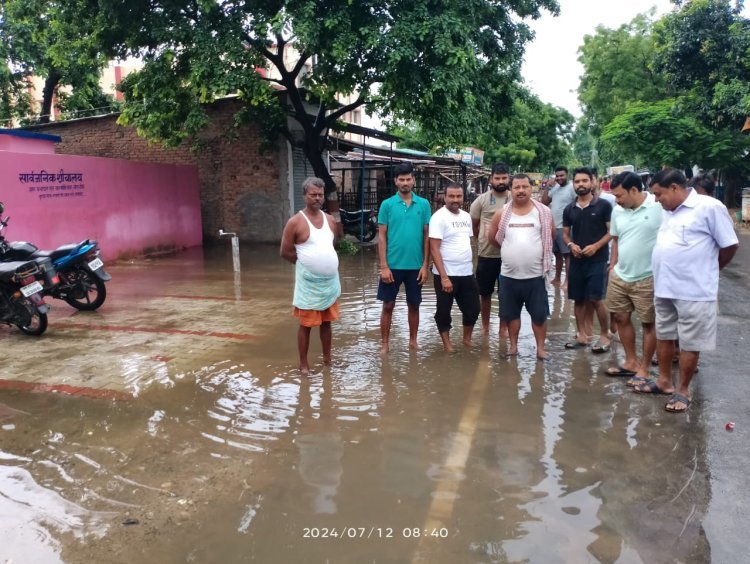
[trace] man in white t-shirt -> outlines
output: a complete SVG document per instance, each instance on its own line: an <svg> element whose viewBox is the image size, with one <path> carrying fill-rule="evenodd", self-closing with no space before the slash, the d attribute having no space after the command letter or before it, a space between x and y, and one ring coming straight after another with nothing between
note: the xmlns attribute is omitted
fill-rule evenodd
<svg viewBox="0 0 750 564"><path fill-rule="evenodd" d="M501 249L502 263L500 278L501 319L508 324L510 347L507 354L511 356L518 354L518 340L521 324L521 310L525 306L532 321L532 329L536 343L536 355L539 360L547 360L545 344L549 307L546 286L546 275L552 268L553 244L556 232L552 213L547 206L532 199L531 180L526 174L516 174L511 179L511 203L495 213L490 228L490 240Z"/></svg>
<svg viewBox="0 0 750 564"><path fill-rule="evenodd" d="M691 402L689 387L698 363L700 352L714 350L716 345L717 303L719 271L731 261L739 246L733 223L725 207L719 200L699 194L687 186L687 179L678 169L664 169L655 175L650 185L653 194L664 210L652 257L656 320L657 355L659 363L659 378L651 384L637 387L641 393L672 394L664 409L672 413L680 413L687 410ZM674 386L671 370L675 338L680 341L679 370L679 384Z"/></svg>
<svg viewBox="0 0 750 564"><path fill-rule="evenodd" d="M463 344L470 348L473 329L480 312L480 304L478 287L473 272L471 238L473 234L471 215L461 209L464 195L462 185L455 183L449 183L445 191L445 205L432 215L429 225L429 234L430 254L434 264L433 269L437 309L434 317L446 352L453 352L449 334L451 327L451 310L455 299L463 316Z"/></svg>

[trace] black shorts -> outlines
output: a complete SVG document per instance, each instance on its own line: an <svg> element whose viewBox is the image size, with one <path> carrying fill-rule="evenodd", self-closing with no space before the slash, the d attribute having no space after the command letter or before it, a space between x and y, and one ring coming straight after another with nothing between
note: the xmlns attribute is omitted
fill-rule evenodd
<svg viewBox="0 0 750 564"><path fill-rule="evenodd" d="M568 298L577 301L598 301L606 298L606 291L608 280L608 265L606 261L589 261L577 259L571 259L570 270L568 277Z"/></svg>
<svg viewBox="0 0 750 564"><path fill-rule="evenodd" d="M522 308L525 306L533 323L538 326L545 323L549 315L549 304L544 277L525 279L516 279L500 275L500 320L506 322L520 319Z"/></svg>
<svg viewBox="0 0 750 564"><path fill-rule="evenodd" d="M380 278L378 288L377 299L386 302L394 302L399 292L399 289L402 283L404 284L407 304L416 305L421 304L422 298L422 288L417 281L419 270L413 270L391 269L394 282L390 283L384 283Z"/></svg>
<svg viewBox="0 0 750 564"><path fill-rule="evenodd" d="M500 258L477 257L476 278L480 296L491 296L497 286L499 291L499 278L502 264Z"/></svg>

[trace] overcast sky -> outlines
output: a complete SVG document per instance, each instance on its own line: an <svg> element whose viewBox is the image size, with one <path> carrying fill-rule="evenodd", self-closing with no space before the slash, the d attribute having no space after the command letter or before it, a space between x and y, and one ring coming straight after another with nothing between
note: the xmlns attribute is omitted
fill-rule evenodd
<svg viewBox="0 0 750 564"><path fill-rule="evenodd" d="M557 18L545 12L541 19L530 23L536 34L534 41L527 46L523 70L524 79L529 87L545 102L565 108L577 117L581 115L576 92L583 69L578 60L578 48L583 42L584 35L593 33L598 24L612 29L631 21L637 14L646 12L652 7L656 7L657 17L671 9L672 5L668 0L559 0L560 14Z"/></svg>

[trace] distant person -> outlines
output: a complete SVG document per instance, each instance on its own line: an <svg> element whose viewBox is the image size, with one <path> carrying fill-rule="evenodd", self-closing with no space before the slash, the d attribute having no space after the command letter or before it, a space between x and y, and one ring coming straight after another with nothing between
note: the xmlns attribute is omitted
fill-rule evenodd
<svg viewBox="0 0 750 564"><path fill-rule="evenodd" d="M548 207L533 199L530 178L524 174L516 174L511 181L511 203L495 213L490 230L491 240L500 248L502 255L502 264L500 280L501 319L508 324L510 341L509 356L518 355L518 340L521 324L521 310L525 306L531 318L532 328L536 343L536 355L539 360L546 360L548 356L545 347L549 306L546 285L546 276L552 269L553 245L556 230L552 214Z"/></svg>
<svg viewBox="0 0 750 564"><path fill-rule="evenodd" d="M656 174L651 183L651 190L664 211L652 258L655 302L657 351L660 375L656 381L650 380L634 388L637 393L672 394L665 406L665 410L672 413L683 413L691 404L689 385L695 373L701 351L715 350L717 323L717 299L720 270L732 260L739 246L733 223L724 205L716 199L700 194L688 187L686 178L679 170L667 168ZM674 387L671 370L676 338L680 340L679 383Z"/></svg>
<svg viewBox="0 0 750 564"><path fill-rule="evenodd" d="M703 173L696 176L690 180L689 185L694 188L699 195L714 196L715 186L715 182L712 175Z"/></svg>
<svg viewBox="0 0 750 564"><path fill-rule="evenodd" d="M422 299L422 287L428 276L428 262L429 255L428 228L431 212L429 201L412 192L415 180L412 166L409 162L394 167L394 181L398 192L382 202L378 216L379 231L378 242L378 251L380 266L380 277L376 299L383 301L380 323L381 337L381 353L388 353L393 310L400 287L404 285L408 310L409 346L413 349L417 349L417 337L419 322L419 309Z"/></svg>
<svg viewBox="0 0 750 564"><path fill-rule="evenodd" d="M551 186L547 186L542 189L540 195L540 202L548 206L552 212L557 232L554 250L555 262L555 275L551 283L556 286L562 284L562 269L564 260L566 275L566 281L562 288L567 287L570 268L570 250L565 244L562 238L563 214L564 209L576 199L576 193L568 178L568 169L564 166L556 166L555 171L555 181Z"/></svg>
<svg viewBox="0 0 750 564"><path fill-rule="evenodd" d="M477 198L470 207L470 212L474 237L478 240L477 247L478 253L476 271L476 278L479 289L482 325L484 336L489 334L492 295L499 283L499 278L501 267L500 249L494 244L489 235L489 230L495 212L503 207L509 200L508 192L510 181L509 169L505 163L495 163L492 167L488 190ZM507 336L507 325L501 321L500 326L500 337Z"/></svg>
<svg viewBox="0 0 750 564"><path fill-rule="evenodd" d="M591 351L595 353L604 353L610 350L609 327L609 315L604 303L606 294L609 234L612 206L607 202L593 195L594 175L590 169L583 167L574 170L574 184L577 197L563 212L563 234L565 243L571 250L570 270L568 278L568 298L574 300L574 307L577 331L575 341L566 343L565 348L573 349L587 346L586 319L587 302L590 302L598 318L601 332L598 342L591 346Z"/></svg>
<svg viewBox="0 0 750 564"><path fill-rule="evenodd" d="M472 332L480 312L480 298L476 280L473 274L473 253L471 245L471 238L473 234L471 216L461 209L463 204L463 187L456 183L451 183L446 186L445 195L445 205L435 212L430 220L429 227L430 255L433 261L434 286L436 295L436 312L434 316L445 352L453 352L450 337L450 330L452 326L451 314L454 298L463 316L463 346L471 347Z"/></svg>
<svg viewBox="0 0 750 564"><path fill-rule="evenodd" d="M655 200L654 196L645 191L640 177L631 171L615 175L611 183L611 191L618 204L611 214L610 231L612 238L612 253L610 261L607 295L607 304L619 327L619 337L625 352L625 359L621 364L606 370L607 375L630 377L628 384L632 386L648 380L650 361L656 349L653 272L651 266L651 259L662 217L662 208ZM643 356L639 359L636 352L636 337L631 318L633 310L637 314L642 326L642 342Z"/></svg>
<svg viewBox="0 0 750 564"><path fill-rule="evenodd" d="M604 185L600 181L596 167L591 167L594 177L594 195L608 202L614 211L617 204L615 196L609 191L604 191L602 187ZM586 321L586 325L587 335L593 335L593 324L594 312L591 303L587 304ZM618 338L618 325L614 315L610 310L609 315L609 334L610 340ZM609 255L611 260L612 248L612 243L610 240L609 247ZM610 268L610 261L608 261L608 273Z"/></svg>
<svg viewBox="0 0 750 564"><path fill-rule="evenodd" d="M339 318L338 299L341 293L341 289L338 271L338 256L334 247L337 227L333 217L321 210L324 199L324 180L310 176L303 182L302 187L305 208L289 219L283 231L280 252L281 257L295 264L295 284L293 302L295 316L299 318L298 345L300 371L304 374L309 373L308 354L311 329L319 326L324 365L331 365L332 328L331 323Z"/></svg>

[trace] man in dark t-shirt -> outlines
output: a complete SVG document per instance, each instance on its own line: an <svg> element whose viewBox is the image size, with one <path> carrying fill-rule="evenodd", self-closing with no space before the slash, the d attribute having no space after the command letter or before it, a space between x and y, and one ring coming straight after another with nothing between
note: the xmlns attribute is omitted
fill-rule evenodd
<svg viewBox="0 0 750 564"><path fill-rule="evenodd" d="M584 167L574 170L573 183L577 196L576 200L563 211L563 240L571 250L571 261L568 282L568 297L576 302L574 307L577 329L576 340L565 344L570 349L585 347L588 343L587 336L591 329L586 322L586 308L592 308L596 312L600 326L600 338L591 348L592 352L599 353L609 352L610 343L608 333L609 325L608 312L603 301L606 295L608 262L609 254L608 244L610 239L609 229L612 207L609 202L594 196L593 191L594 174L590 169Z"/></svg>

